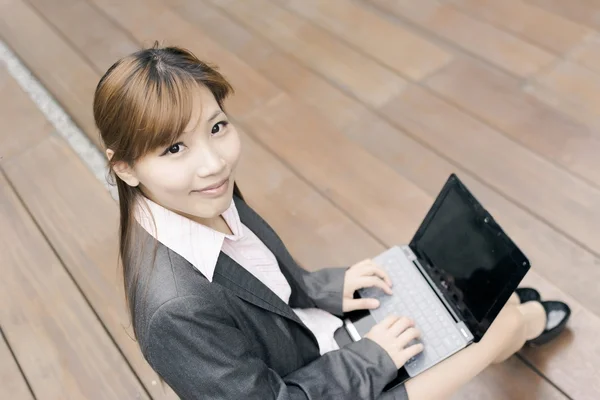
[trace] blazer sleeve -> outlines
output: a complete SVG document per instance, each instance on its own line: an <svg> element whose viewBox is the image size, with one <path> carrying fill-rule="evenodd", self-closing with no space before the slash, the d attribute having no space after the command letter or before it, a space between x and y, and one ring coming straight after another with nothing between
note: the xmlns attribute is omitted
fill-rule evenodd
<svg viewBox="0 0 600 400"><path fill-rule="evenodd" d="M306 292L309 297L314 301L317 307L338 316L343 316L343 294L345 274L349 267L329 267L309 272L298 266L300 276Z"/></svg>
<svg viewBox="0 0 600 400"><path fill-rule="evenodd" d="M379 399L386 384L394 378L397 371L392 360L379 345L368 339L363 339L338 350L326 353L309 364L285 376L280 376L259 357L258 350L253 344L217 306L214 311L203 304L197 296L173 299L166 303L155 312L150 321L143 351L148 361L156 371L182 399L209 399L220 400L241 399L276 400Z"/></svg>

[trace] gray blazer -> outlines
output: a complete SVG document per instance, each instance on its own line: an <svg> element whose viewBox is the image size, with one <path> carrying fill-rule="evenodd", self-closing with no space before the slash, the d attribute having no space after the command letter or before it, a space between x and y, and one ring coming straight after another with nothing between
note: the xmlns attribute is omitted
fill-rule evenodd
<svg viewBox="0 0 600 400"><path fill-rule="evenodd" d="M345 268L327 268L312 272L306 271L295 262L274 230L242 200L236 197L235 202L242 222L258 236L275 255L293 291L288 305L250 273L222 252L218 259L212 284L186 260L160 243L156 246L154 239L138 226L137 233L143 238L137 261L141 262L142 270L136 297L136 315L134 323L142 353L153 368L182 399L326 400L331 399L407 399L404 386L382 393L386 384L396 377L397 370L392 360L380 346L367 338L321 356L316 338L291 309L317 307L342 317L342 291Z"/></svg>

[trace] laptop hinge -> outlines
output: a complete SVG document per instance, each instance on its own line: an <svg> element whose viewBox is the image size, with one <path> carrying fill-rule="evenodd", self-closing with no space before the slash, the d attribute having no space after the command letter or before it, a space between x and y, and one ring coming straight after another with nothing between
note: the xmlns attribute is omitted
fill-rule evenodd
<svg viewBox="0 0 600 400"><path fill-rule="evenodd" d="M454 309L446 299L443 293L425 271L421 262L412 249L408 246L401 246L407 258L412 261L431 288L435 291L434 292L441 301L444 306L448 311L457 323L463 323L463 319L456 313ZM466 332L469 332L468 328Z"/></svg>

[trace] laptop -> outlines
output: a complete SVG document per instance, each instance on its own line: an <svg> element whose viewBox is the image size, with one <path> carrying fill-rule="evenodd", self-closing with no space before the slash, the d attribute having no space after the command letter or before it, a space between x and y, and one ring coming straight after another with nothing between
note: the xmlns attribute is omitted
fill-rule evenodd
<svg viewBox="0 0 600 400"><path fill-rule="evenodd" d="M423 352L407 362L399 372L397 378L387 386L386 391L409 378L414 377L471 344L480 340L529 270L530 264L527 258L456 175L451 174L409 244L393 247L373 258L374 262L387 271L393 283L393 295L388 295L378 288L368 288L357 290L355 298L367 297L380 299L380 307L374 310L364 310L348 313L343 325L353 341L359 340L377 323L392 313L411 318L422 334L420 341L424 346Z"/></svg>

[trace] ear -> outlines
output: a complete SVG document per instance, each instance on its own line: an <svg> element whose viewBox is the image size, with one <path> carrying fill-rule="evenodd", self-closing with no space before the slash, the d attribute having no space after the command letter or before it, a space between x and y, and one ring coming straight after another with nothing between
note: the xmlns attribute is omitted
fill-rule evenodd
<svg viewBox="0 0 600 400"><path fill-rule="evenodd" d="M128 185L134 187L138 186L140 182L136 175L134 170L130 165L123 161L119 161L114 164L112 168L116 175ZM113 151L109 149L106 150L106 155L109 161L111 160L114 155Z"/></svg>

